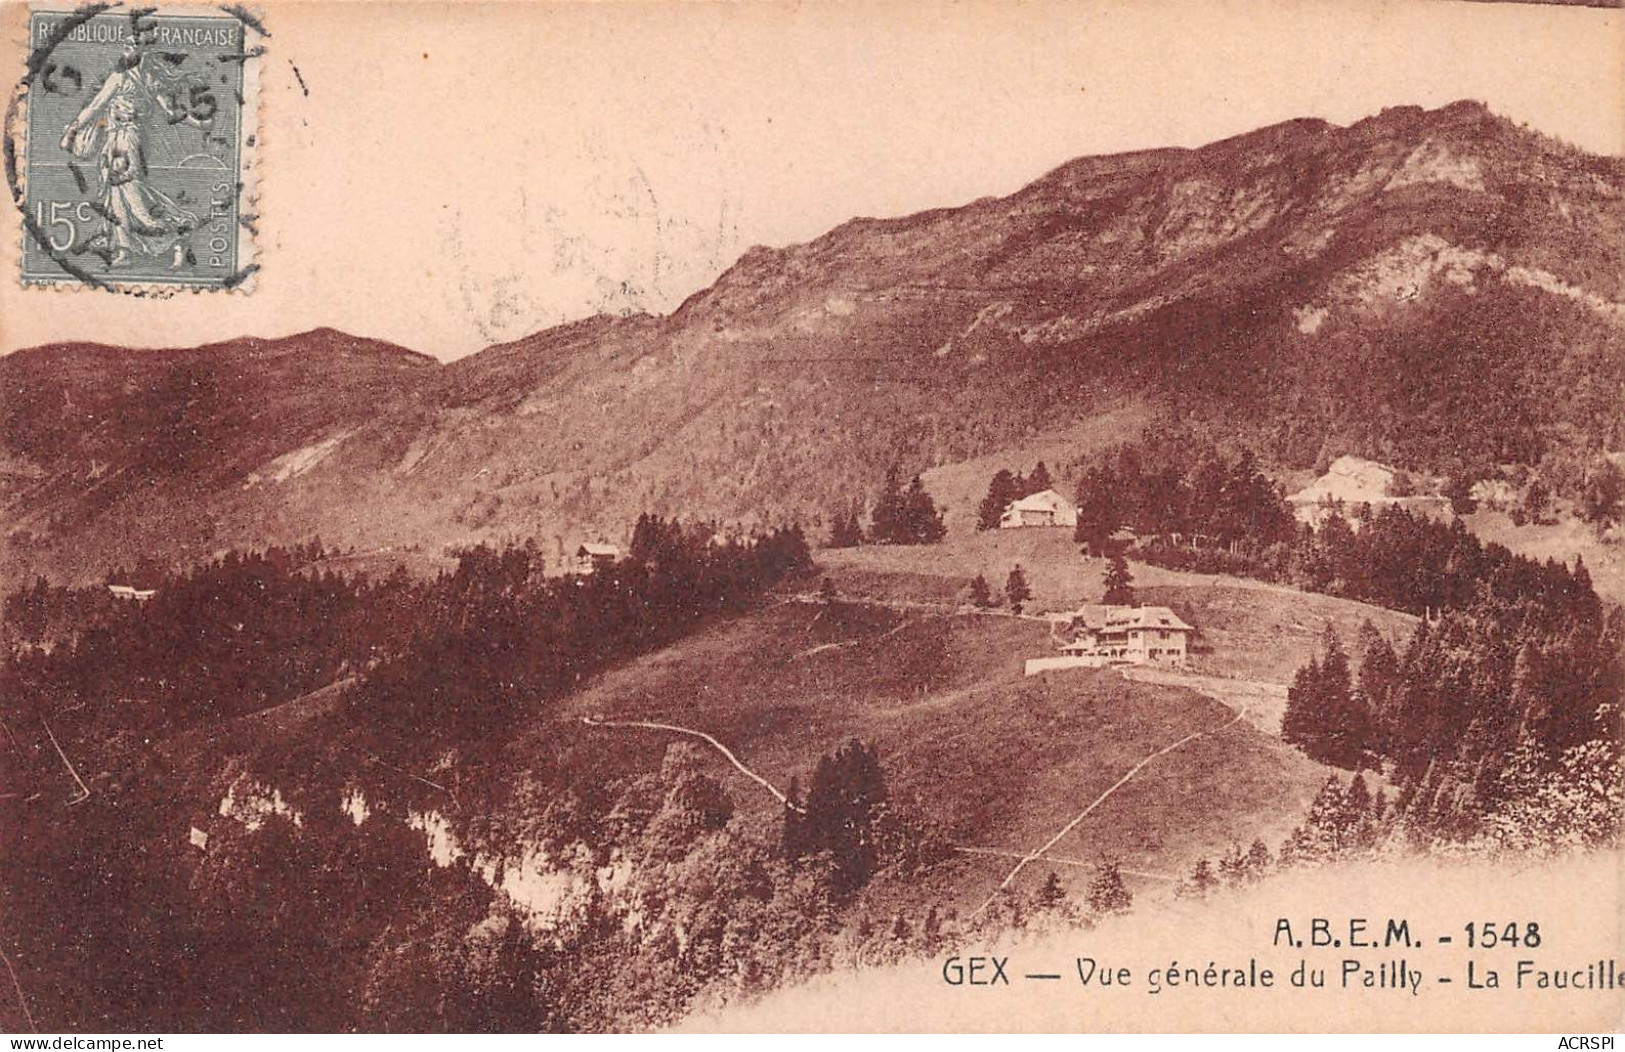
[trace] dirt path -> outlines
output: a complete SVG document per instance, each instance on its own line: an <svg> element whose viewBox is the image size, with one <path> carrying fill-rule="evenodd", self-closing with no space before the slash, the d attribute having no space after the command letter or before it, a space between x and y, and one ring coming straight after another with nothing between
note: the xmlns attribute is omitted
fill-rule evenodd
<svg viewBox="0 0 1625 1052"><path fill-rule="evenodd" d="M870 642L877 642L899 633L912 622L903 619L898 625L879 635L817 645L792 656L792 660L808 657L820 653Z"/></svg>
<svg viewBox="0 0 1625 1052"><path fill-rule="evenodd" d="M84 802L89 799L92 793L62 749L48 722L41 716L41 722L55 751L78 787L79 795L68 802L67 806L73 806Z"/></svg>
<svg viewBox="0 0 1625 1052"><path fill-rule="evenodd" d="M1237 711L1233 717L1216 727L1192 733L1152 753L1133 766L1116 782L1101 794L1042 846L1021 858L995 890L970 916L975 917L987 909L1029 863L1037 860L1070 833L1114 793L1130 781L1143 769L1157 759L1209 734L1220 732L1244 719L1245 711Z"/></svg>
<svg viewBox="0 0 1625 1052"><path fill-rule="evenodd" d="M852 594L838 593L832 597L817 593L800 593L787 598L786 602L806 604L826 604L832 600L836 602L887 608L898 612L919 611L947 615L978 616L1049 623L1053 620L1046 615L1025 613L1017 614L1005 609L985 608L959 603L876 597Z"/></svg>
<svg viewBox="0 0 1625 1052"><path fill-rule="evenodd" d="M642 721L613 721L584 716L581 722L593 727L643 729L670 732L696 737L712 745L740 772L764 788L786 807L804 815L804 808L791 802L785 794L759 774L746 766L728 747L711 735L699 730L670 724Z"/></svg>

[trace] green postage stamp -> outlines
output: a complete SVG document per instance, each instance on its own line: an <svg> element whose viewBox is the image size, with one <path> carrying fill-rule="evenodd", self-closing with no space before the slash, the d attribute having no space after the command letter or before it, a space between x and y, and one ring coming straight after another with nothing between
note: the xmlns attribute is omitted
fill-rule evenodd
<svg viewBox="0 0 1625 1052"><path fill-rule="evenodd" d="M22 213L21 279L27 285L85 285L102 288L248 289L254 270L254 163L258 60L264 53L265 26L246 10L217 8L135 8L97 4L70 10L31 11L27 68L8 116L5 144L9 187Z"/></svg>

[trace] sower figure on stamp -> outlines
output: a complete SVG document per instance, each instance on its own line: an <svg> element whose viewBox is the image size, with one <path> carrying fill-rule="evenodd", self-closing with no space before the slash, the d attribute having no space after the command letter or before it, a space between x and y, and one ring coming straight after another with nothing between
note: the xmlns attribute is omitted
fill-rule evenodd
<svg viewBox="0 0 1625 1052"><path fill-rule="evenodd" d="M176 93L164 91L164 80L178 79L148 67L147 54L133 44L115 61L114 68L93 99L65 128L61 148L83 159L96 155L102 184L100 201L103 228L90 245L111 248L110 266L129 264L133 252L153 256L170 254L172 268L186 263L188 238L199 217L150 184L148 162L151 139L164 137L176 123L207 129L208 121L190 112L178 112ZM160 112L165 119L153 126Z"/></svg>

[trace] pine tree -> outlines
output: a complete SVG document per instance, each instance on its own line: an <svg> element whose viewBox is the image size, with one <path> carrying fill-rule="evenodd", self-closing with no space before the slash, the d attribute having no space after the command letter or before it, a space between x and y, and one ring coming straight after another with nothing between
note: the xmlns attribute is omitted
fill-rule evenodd
<svg viewBox="0 0 1625 1052"><path fill-rule="evenodd" d="M896 467L888 469L881 493L872 512L869 536L872 543L885 544L906 543L903 487Z"/></svg>
<svg viewBox="0 0 1625 1052"><path fill-rule="evenodd" d="M1357 773L1346 792L1344 802L1346 813L1346 842L1351 848L1368 849L1376 840L1380 817L1363 775Z"/></svg>
<svg viewBox="0 0 1625 1052"><path fill-rule="evenodd" d="M1550 737L1551 706L1547 686L1552 679L1545 658L1535 640L1525 638L1516 654L1508 683L1510 707L1525 734L1544 740Z"/></svg>
<svg viewBox="0 0 1625 1052"><path fill-rule="evenodd" d="M1364 817L1370 813L1372 799L1363 774L1356 774L1352 780L1345 794L1345 807L1351 817Z"/></svg>
<svg viewBox="0 0 1625 1052"><path fill-rule="evenodd" d="M1472 514L1476 509L1476 502L1471 496L1472 479L1465 473L1459 471L1452 474L1443 488L1443 495L1450 500L1453 512L1458 516Z"/></svg>
<svg viewBox="0 0 1625 1052"><path fill-rule="evenodd" d="M1370 714L1372 746L1380 751L1387 751L1388 728L1396 717L1401 676L1400 661L1392 646L1368 619L1361 625L1360 634L1362 657L1359 678L1359 692L1364 709Z"/></svg>
<svg viewBox="0 0 1625 1052"><path fill-rule="evenodd" d="M1017 615L1021 614L1024 605L1032 596L1025 574L1021 566L1018 564L1013 567L1008 576L1005 587L1006 595L1012 610Z"/></svg>
<svg viewBox="0 0 1625 1052"><path fill-rule="evenodd" d="M1547 518L1550 493L1547 488L1540 480L1536 479L1530 483L1525 493L1522 504L1523 510L1529 521L1538 524L1544 524Z"/></svg>
<svg viewBox="0 0 1625 1052"><path fill-rule="evenodd" d="M1569 604L1577 619L1591 620L1595 618L1600 609L1600 602L1597 597L1591 576L1582 556L1576 555L1575 567L1571 575L1572 584L1569 589Z"/></svg>
<svg viewBox="0 0 1625 1052"><path fill-rule="evenodd" d="M836 890L845 895L866 885L880 864L878 823L887 798L887 788L876 750L854 738L832 755L822 756L815 769L805 804L803 854L829 850L834 860Z"/></svg>
<svg viewBox="0 0 1625 1052"><path fill-rule="evenodd" d="M1218 884L1218 880L1209 861L1204 857L1196 863L1189 879L1176 888L1176 893L1199 898L1204 897Z"/></svg>
<svg viewBox="0 0 1625 1052"><path fill-rule="evenodd" d="M1287 743L1307 750L1311 742L1318 742L1322 733L1320 721L1320 668L1318 658L1312 656L1308 664L1299 668L1288 691L1287 702L1281 725L1281 739Z"/></svg>
<svg viewBox="0 0 1625 1052"><path fill-rule="evenodd" d="M922 544L939 542L946 534L943 515L925 489L919 476L914 477L905 491L900 482L896 467L888 471L882 492L873 510L870 534L871 542L883 544Z"/></svg>
<svg viewBox="0 0 1625 1052"><path fill-rule="evenodd" d="M1023 496L1039 493L1053 488L1054 484L1050 474L1044 462L1040 461L1029 476L1024 481Z"/></svg>
<svg viewBox="0 0 1625 1052"><path fill-rule="evenodd" d="M645 564L654 558L659 550L662 521L646 513L640 513L634 525L628 552L628 560Z"/></svg>
<svg viewBox="0 0 1625 1052"><path fill-rule="evenodd" d="M1121 525L1117 489L1110 475L1100 468L1093 468L1084 475L1077 494L1077 524L1073 539L1084 546L1086 556L1099 557L1105 553L1111 534Z"/></svg>
<svg viewBox="0 0 1625 1052"><path fill-rule="evenodd" d="M1315 533L1315 544L1320 560L1320 567L1325 576L1323 580L1315 582L1315 589L1333 594L1341 594L1347 590L1351 567L1356 566L1357 536L1340 510L1323 520Z"/></svg>
<svg viewBox="0 0 1625 1052"><path fill-rule="evenodd" d="M1323 862L1336 858L1343 849L1346 832L1347 813L1344 792L1336 775L1331 775L1313 801L1303 824L1296 828L1282 851L1283 856L1290 856L1292 864Z"/></svg>
<svg viewBox="0 0 1625 1052"><path fill-rule="evenodd" d="M1097 865L1095 874L1087 893L1087 900L1090 910L1097 915L1124 913L1131 909L1133 899L1122 878L1119 863L1114 859L1104 859Z"/></svg>
<svg viewBox="0 0 1625 1052"><path fill-rule="evenodd" d="M1323 654L1298 671L1289 690L1281 731L1282 740L1301 748L1311 758L1336 766L1357 770L1366 763L1371 753L1372 721L1363 694L1352 689L1349 665L1333 626L1328 622L1323 644Z"/></svg>
<svg viewBox="0 0 1625 1052"><path fill-rule="evenodd" d="M1346 723L1352 686L1349 662L1333 624L1328 622L1323 634L1319 699L1322 728L1322 753L1329 759L1339 759L1345 754L1344 736L1347 730Z"/></svg>
<svg viewBox="0 0 1625 1052"><path fill-rule="evenodd" d="M863 539L862 530L858 520L858 512L838 513L833 521L829 543L829 548L850 548L859 546Z"/></svg>
<svg viewBox="0 0 1625 1052"><path fill-rule="evenodd" d="M1328 623L1324 639L1324 653L1320 668L1319 701L1323 731L1319 748L1309 750L1312 756L1345 768L1358 769L1368 758L1371 720L1363 698L1352 690L1349 662L1332 624Z"/></svg>
<svg viewBox="0 0 1625 1052"><path fill-rule="evenodd" d="M1014 500L1018 499L1015 476L1007 469L1001 469L993 477L990 483L988 492L979 506L977 526L980 532L999 528L1003 513Z"/></svg>
<svg viewBox="0 0 1625 1052"><path fill-rule="evenodd" d="M1051 869L1044 884L1037 894L1035 901L1036 906L1043 910L1052 910L1062 905L1066 900L1065 889L1057 873Z"/></svg>
<svg viewBox="0 0 1625 1052"><path fill-rule="evenodd" d="M1104 574L1105 593L1103 599L1107 605L1130 606L1135 605L1135 597L1132 587L1133 577L1129 570L1127 562L1122 553L1118 552L1111 556Z"/></svg>
<svg viewBox="0 0 1625 1052"><path fill-rule="evenodd" d="M943 516L926 490L920 477L914 476L903 499L900 543L917 544L927 544L939 542L946 534Z"/></svg>
<svg viewBox="0 0 1625 1052"><path fill-rule="evenodd" d="M988 582L982 574L978 573L971 583L970 590L971 599L974 605L980 608L987 608L993 605L991 590Z"/></svg>
<svg viewBox="0 0 1625 1052"><path fill-rule="evenodd" d="M1256 838L1247 851L1245 861L1245 870L1250 880L1255 881L1261 878L1267 871L1273 863L1269 849L1261 838Z"/></svg>
<svg viewBox="0 0 1625 1052"><path fill-rule="evenodd" d="M1579 511L1582 519L1601 528L1618 520L1625 505L1625 476L1608 460L1599 458L1589 470L1579 503Z"/></svg>

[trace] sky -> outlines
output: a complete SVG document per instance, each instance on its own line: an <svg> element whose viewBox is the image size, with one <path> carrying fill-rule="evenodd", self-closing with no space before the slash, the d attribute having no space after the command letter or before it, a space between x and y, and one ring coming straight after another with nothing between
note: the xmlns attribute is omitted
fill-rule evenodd
<svg viewBox="0 0 1625 1052"><path fill-rule="evenodd" d="M257 275L253 290L142 298L89 289L37 290L0 280L0 352L69 338L138 346L185 346L241 335L278 336L326 325L450 359L599 311L668 312L753 246L803 242L854 216L893 216L1011 192L1074 156L1159 146L1194 146L1281 120L1314 115L1344 125L1398 103L1435 107L1464 97L1598 153L1625 154L1625 31L1620 10L1453 2L1265 2L925 3L413 4L332 1L265 4L268 50L261 61ZM5 68L19 68L20 4L0 9ZM15 275L19 226L12 212L0 260Z"/></svg>

